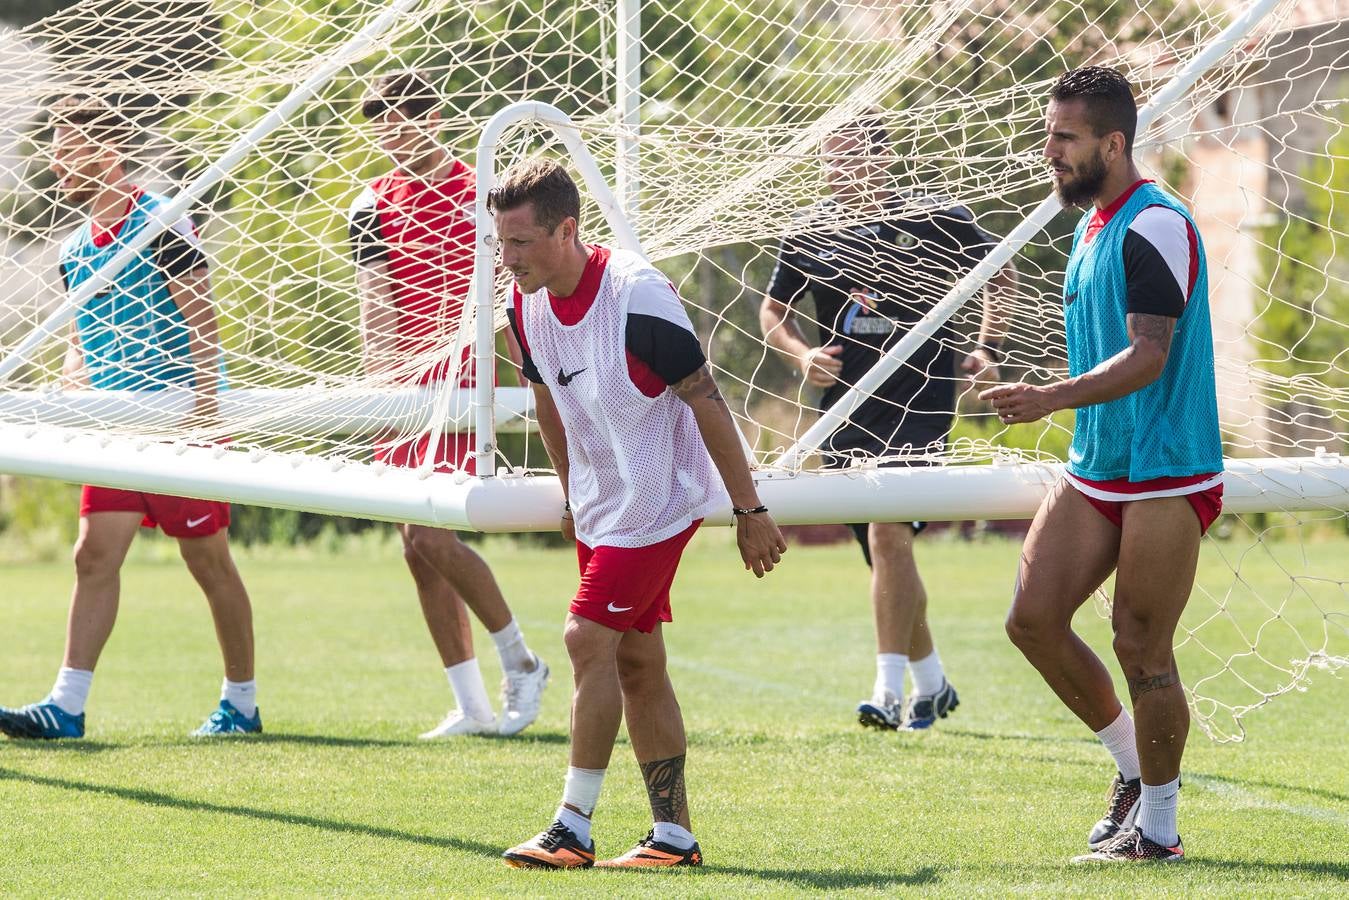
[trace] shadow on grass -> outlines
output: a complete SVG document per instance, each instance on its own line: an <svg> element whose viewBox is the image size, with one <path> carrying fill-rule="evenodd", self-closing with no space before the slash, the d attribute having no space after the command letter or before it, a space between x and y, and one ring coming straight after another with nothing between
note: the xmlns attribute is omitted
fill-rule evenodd
<svg viewBox="0 0 1349 900"><path fill-rule="evenodd" d="M16 781L51 788L116 797L125 800L146 805L195 812L203 812L319 829L336 833L363 835L425 846L462 851L499 859L502 848L464 839L418 834L377 826L297 814L195 800L143 789L127 788L28 774L0 767L0 781Z"/></svg>
<svg viewBox="0 0 1349 900"><path fill-rule="evenodd" d="M922 867L910 873L895 873L830 870L819 871L800 869L760 869L744 867L708 865L697 869L686 869L690 874L699 873L708 876L719 876L730 875L784 882L797 887L824 890L837 890L853 888L865 888L882 889L906 886L922 886L935 884L940 881L935 867Z"/></svg>
<svg viewBox="0 0 1349 900"><path fill-rule="evenodd" d="M1060 737L1014 733L998 733L972 730L955 727L943 726L940 733L954 737L969 738L978 740L1001 741L1036 742L1060 744L1086 744L1094 747L1099 746L1099 740L1094 737Z"/></svg>
<svg viewBox="0 0 1349 900"><path fill-rule="evenodd" d="M122 749L123 745L116 743L84 739L66 740L47 740L7 739L0 738L0 746L8 745L16 748L31 749L46 752L90 755L111 750Z"/></svg>

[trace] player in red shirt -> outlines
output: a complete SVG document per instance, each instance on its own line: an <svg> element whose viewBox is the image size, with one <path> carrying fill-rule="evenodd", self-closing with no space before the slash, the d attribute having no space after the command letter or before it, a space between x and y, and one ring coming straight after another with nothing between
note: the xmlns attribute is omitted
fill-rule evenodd
<svg viewBox="0 0 1349 900"><path fill-rule="evenodd" d="M418 71L388 74L375 82L360 108L395 168L372 182L352 206L349 232L356 262L365 371L385 384L439 384L456 371L463 371L460 387L473 386L467 351L459 361L441 355L458 328L472 276L476 182L473 169L451 155L437 139L440 99L427 77ZM425 618L458 704L438 727L421 736L429 739L461 734L517 734L535 720L550 670L530 651L487 563L450 530L403 524L404 550ZM429 435L386 434L375 447L375 459L394 466L419 467L429 462L439 471L472 470L472 435L448 433L432 449ZM491 707L474 654L466 604L491 634L504 671L499 722Z"/></svg>

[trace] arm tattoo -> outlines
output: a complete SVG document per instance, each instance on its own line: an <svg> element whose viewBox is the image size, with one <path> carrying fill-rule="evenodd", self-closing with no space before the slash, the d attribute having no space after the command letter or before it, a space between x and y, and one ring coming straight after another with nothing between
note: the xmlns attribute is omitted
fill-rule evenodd
<svg viewBox="0 0 1349 900"><path fill-rule="evenodd" d="M687 805L684 776L685 754L670 758L640 764L648 793L654 822L678 822L683 818Z"/></svg>
<svg viewBox="0 0 1349 900"><path fill-rule="evenodd" d="M724 401L708 366L704 364L700 369L670 387L675 394L687 403L699 398L703 398L724 404Z"/></svg>
<svg viewBox="0 0 1349 900"><path fill-rule="evenodd" d="M1177 319L1163 315L1136 313L1127 314L1126 322L1131 340L1145 339L1159 347L1164 355L1168 354Z"/></svg>
<svg viewBox="0 0 1349 900"><path fill-rule="evenodd" d="M1146 693L1179 684L1178 674L1174 670L1167 673L1128 680L1131 700L1136 703L1141 696Z"/></svg>

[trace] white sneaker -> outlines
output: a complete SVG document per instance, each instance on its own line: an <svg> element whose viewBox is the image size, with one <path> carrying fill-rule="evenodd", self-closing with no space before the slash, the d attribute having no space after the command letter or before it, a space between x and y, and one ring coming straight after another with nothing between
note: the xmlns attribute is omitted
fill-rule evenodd
<svg viewBox="0 0 1349 900"><path fill-rule="evenodd" d="M422 740L433 740L461 735L488 734L497 734L497 721L495 717L485 721L479 720L456 709L451 711L437 727L420 735Z"/></svg>
<svg viewBox="0 0 1349 900"><path fill-rule="evenodd" d="M503 735L516 735L535 721L540 711L541 698L549 678L549 667L535 654L536 667L532 671L507 674L502 680L501 699L502 710L499 733Z"/></svg>

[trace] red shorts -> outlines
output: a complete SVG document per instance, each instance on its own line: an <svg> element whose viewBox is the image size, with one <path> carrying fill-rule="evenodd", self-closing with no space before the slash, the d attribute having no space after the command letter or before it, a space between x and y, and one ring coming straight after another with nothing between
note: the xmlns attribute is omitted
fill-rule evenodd
<svg viewBox="0 0 1349 900"><path fill-rule="evenodd" d="M699 518L681 533L655 544L633 548L602 546L592 548L578 540L577 549L581 581L576 597L570 605L570 612L620 632L635 630L650 634L659 622L671 622L670 590L683 550L702 522Z"/></svg>
<svg viewBox="0 0 1349 900"><path fill-rule="evenodd" d="M436 472L448 473L462 470L470 474L475 474L474 452L476 445L473 433L443 433L437 445L433 465ZM392 466L410 468L419 468L427 461L430 444L430 433L424 433L411 440L382 442L374 446L374 460Z"/></svg>
<svg viewBox="0 0 1349 900"><path fill-rule="evenodd" d="M1221 483L1207 489L1182 495L1190 504L1198 519L1202 535L1206 532L1222 512L1223 485ZM1080 490L1071 480L1067 478L1067 483L1075 489L1094 508L1117 527L1122 527L1124 507L1126 503L1135 501L1105 500L1093 497Z"/></svg>
<svg viewBox="0 0 1349 900"><path fill-rule="evenodd" d="M85 485L82 489L80 508L81 518L99 512L137 512L142 514L142 527L160 527L166 535L177 538L193 538L206 537L228 528L230 521L230 504L221 502L195 499Z"/></svg>

